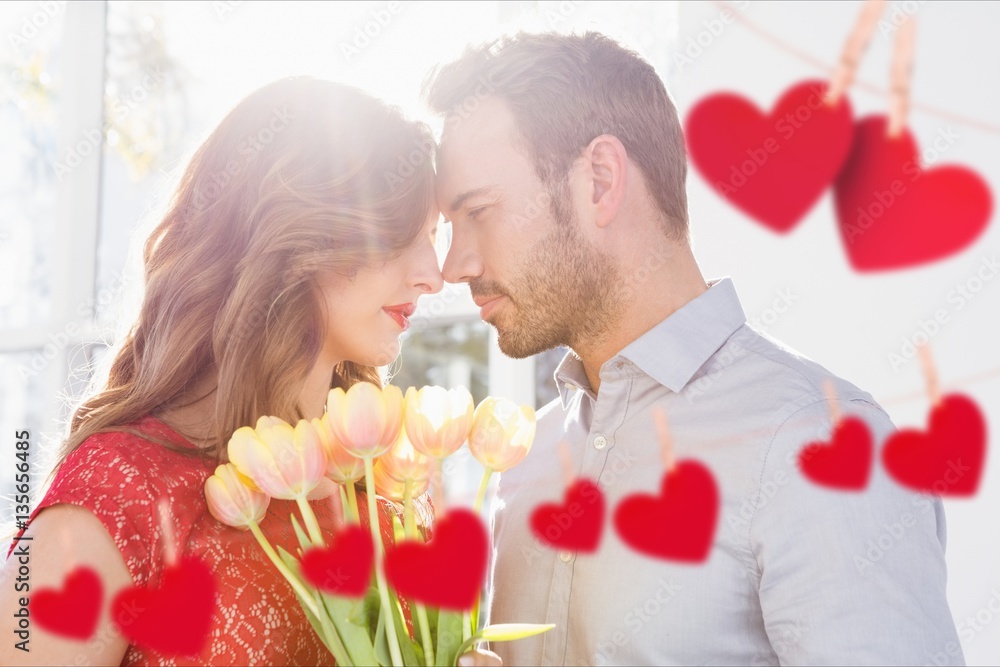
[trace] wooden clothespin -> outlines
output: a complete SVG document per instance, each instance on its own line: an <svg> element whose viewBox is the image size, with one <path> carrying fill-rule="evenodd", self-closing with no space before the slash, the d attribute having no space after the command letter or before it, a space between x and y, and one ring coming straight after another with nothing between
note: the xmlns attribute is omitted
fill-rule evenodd
<svg viewBox="0 0 1000 667"><path fill-rule="evenodd" d="M890 76L891 82L888 136L895 139L900 136L905 128L910 104L909 97L915 39L916 20L915 16L906 16L895 37L893 48L893 57Z"/></svg>
<svg viewBox="0 0 1000 667"><path fill-rule="evenodd" d="M827 399L830 411L833 428L836 428L842 419L842 414L840 410L838 399L833 381L829 378L824 381L824 393Z"/></svg>
<svg viewBox="0 0 1000 667"><path fill-rule="evenodd" d="M829 106L835 106L853 82L860 60L870 41L873 32L879 19L883 15L887 0L868 0L861 12L856 23L845 44L839 63L830 83L825 100Z"/></svg>
<svg viewBox="0 0 1000 667"><path fill-rule="evenodd" d="M669 427L665 411L660 408L654 408L653 413L654 422L656 427L661 446L661 455L665 471L669 473L673 472L676 466L675 456L672 437Z"/></svg>
<svg viewBox="0 0 1000 667"><path fill-rule="evenodd" d="M941 401L940 387L938 374L935 367L930 349L928 344L919 344L918 350L925 379L928 394L933 406L937 407Z"/></svg>

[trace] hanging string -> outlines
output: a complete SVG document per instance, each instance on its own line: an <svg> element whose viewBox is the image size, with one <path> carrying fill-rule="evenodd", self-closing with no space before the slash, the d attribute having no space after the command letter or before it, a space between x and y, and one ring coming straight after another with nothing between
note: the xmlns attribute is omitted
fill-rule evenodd
<svg viewBox="0 0 1000 667"><path fill-rule="evenodd" d="M804 62L831 75L835 75L836 67L798 48L761 27L754 22L748 19L740 11L732 11L732 7L721 0L713 0L713 4L721 10L725 9L731 13L737 22L778 48L787 52ZM944 119L979 129L986 132L1000 135L1000 125L988 122L954 113L948 110L917 102L911 102L910 107L915 110ZM854 87L885 97L889 95L888 91L881 87L859 79L853 82Z"/></svg>

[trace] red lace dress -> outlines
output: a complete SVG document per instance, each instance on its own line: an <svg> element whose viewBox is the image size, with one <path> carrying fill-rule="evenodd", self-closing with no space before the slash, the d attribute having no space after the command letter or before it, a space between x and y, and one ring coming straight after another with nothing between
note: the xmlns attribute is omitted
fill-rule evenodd
<svg viewBox="0 0 1000 667"><path fill-rule="evenodd" d="M214 472L215 465L169 449L129 433L114 432L92 436L66 458L40 505L32 512L32 519L41 509L63 502L87 508L99 518L118 547L136 586L158 586L164 566L164 548L157 511L158 498L169 498L178 556L192 555L204 560L216 577L218 602L205 650L192 660L171 658L139 645L130 645L121 665L334 665L332 657L315 634L290 587L258 545L251 532L238 530L220 523L208 511L204 493L205 480ZM272 499L267 514L259 526L272 543L294 553L299 546L288 516L297 511L294 501ZM129 426L186 448L196 447L159 420L149 416ZM328 500L309 501L325 534L334 529L333 507ZM392 545L391 503L381 501L380 521L384 543Z"/></svg>

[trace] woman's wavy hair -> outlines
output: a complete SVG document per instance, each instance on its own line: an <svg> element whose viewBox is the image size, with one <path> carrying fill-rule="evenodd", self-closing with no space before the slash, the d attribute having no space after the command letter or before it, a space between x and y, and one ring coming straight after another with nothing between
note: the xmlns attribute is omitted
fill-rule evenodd
<svg viewBox="0 0 1000 667"><path fill-rule="evenodd" d="M193 154L165 215L143 245L145 292L138 317L115 351L105 384L75 409L59 461L94 434L111 431L132 431L128 425L164 407L191 402L190 389L210 374L216 378L212 443L199 453L223 462L228 438L238 427L254 424L261 415L274 415L293 422L303 416L297 402L306 377L321 350L325 316L314 277L321 269L351 276L363 267L387 261L415 241L434 205L433 139L427 126L407 120L398 109L347 85L295 76L271 83L241 101ZM382 385L378 369L345 361L335 369L329 386L345 388L362 380ZM179 450L173 443L157 440L162 446Z"/></svg>

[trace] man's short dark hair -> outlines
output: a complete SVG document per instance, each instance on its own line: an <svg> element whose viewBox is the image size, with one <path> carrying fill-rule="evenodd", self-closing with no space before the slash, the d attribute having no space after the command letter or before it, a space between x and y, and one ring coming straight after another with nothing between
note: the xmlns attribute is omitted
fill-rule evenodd
<svg viewBox="0 0 1000 667"><path fill-rule="evenodd" d="M622 142L632 162L641 170L654 203L664 219L669 237L687 239L688 219L685 187L686 155L678 114L659 76L648 62L603 34L589 32L583 35L539 34L521 33L469 48L459 59L432 72L424 86L424 95L433 112L444 115L469 115L486 95L500 98L512 112L525 150L542 181L551 188L565 182L570 167L590 141L601 134L612 134Z"/></svg>

